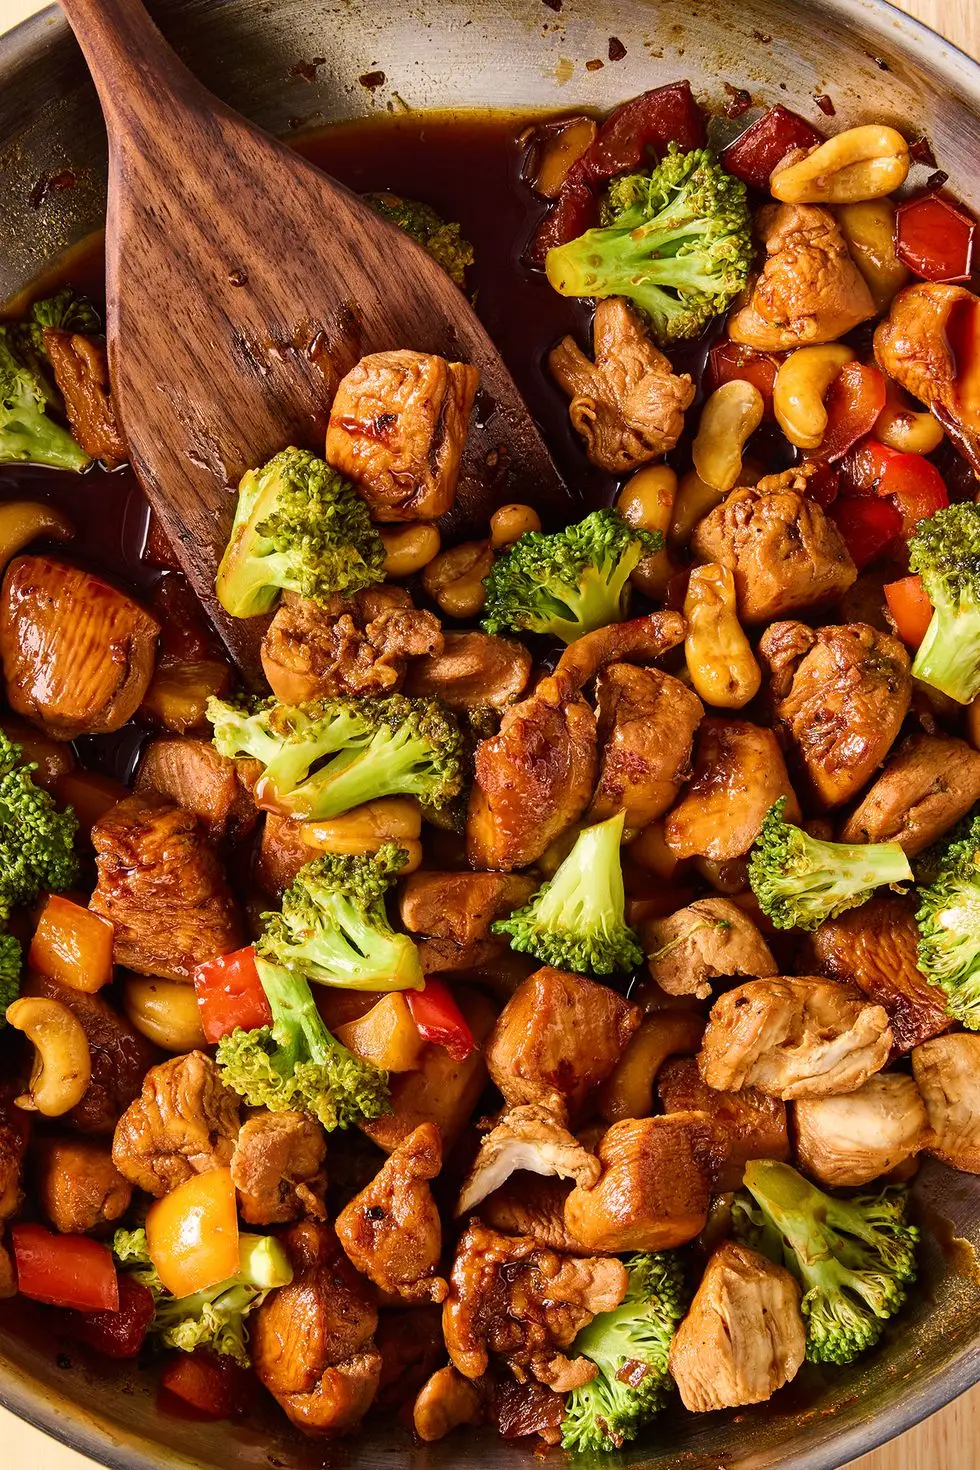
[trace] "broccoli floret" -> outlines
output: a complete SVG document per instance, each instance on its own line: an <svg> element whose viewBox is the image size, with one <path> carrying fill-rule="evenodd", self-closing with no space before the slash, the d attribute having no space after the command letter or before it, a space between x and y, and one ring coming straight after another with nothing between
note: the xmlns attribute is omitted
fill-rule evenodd
<svg viewBox="0 0 980 1470"><path fill-rule="evenodd" d="M432 805L445 805L459 793L463 786L464 746L459 726L449 710L438 701L397 695L376 699L329 699L291 707L272 701L261 703L252 713L237 704L211 697L206 711L214 727L214 744L222 755L260 760L265 769L254 789L259 805L298 818L326 820L384 795L412 795Z"/></svg>
<svg viewBox="0 0 980 1470"><path fill-rule="evenodd" d="M980 817L975 817L965 832L955 833L938 865L933 881L920 892L920 907L916 916L919 929L918 964L928 981L943 992L947 1008L968 1030L980 1031Z"/></svg>
<svg viewBox="0 0 980 1470"><path fill-rule="evenodd" d="M781 1249L773 1258L787 1266L803 1286L801 1309L806 1325L806 1355L810 1361L844 1365L878 1342L885 1321L897 1313L906 1300L906 1287L915 1280L918 1229L906 1222L907 1196L905 1189L890 1188L879 1194L843 1199L826 1194L807 1181L791 1166L766 1159L748 1163L743 1181L759 1209L746 1211L759 1233L748 1232L751 1242L766 1250L778 1238Z"/></svg>
<svg viewBox="0 0 980 1470"><path fill-rule="evenodd" d="M526 906L493 923L493 933L508 935L512 949L531 954L544 963L575 972L603 975L635 969L643 960L643 948L625 920L625 896L620 853L625 814L621 812L605 821L582 830L572 849L549 882L543 883Z"/></svg>
<svg viewBox="0 0 980 1470"><path fill-rule="evenodd" d="M910 881L913 875L906 855L898 843L848 844L818 840L782 817L787 798L780 798L767 812L749 858L749 882L760 906L777 928L813 930L823 922L865 902L876 887Z"/></svg>
<svg viewBox="0 0 980 1470"><path fill-rule="evenodd" d="M980 691L980 505L968 500L939 510L920 523L908 543L910 570L920 576L934 612L912 665L913 676L962 704L969 704Z"/></svg>
<svg viewBox="0 0 980 1470"><path fill-rule="evenodd" d="M486 598L483 627L492 634L512 629L552 635L568 644L592 630L624 619L628 607L630 574L645 555L663 549L663 536L631 528L614 510L606 509L592 512L581 521L557 533L525 532L503 557L498 558L485 581Z"/></svg>
<svg viewBox="0 0 980 1470"><path fill-rule="evenodd" d="M90 300L70 286L66 286L53 295L34 302L29 313L28 324L33 338L39 349L43 350L43 329L54 328L62 331L92 335L100 332L102 324L98 313Z"/></svg>
<svg viewBox="0 0 980 1470"><path fill-rule="evenodd" d="M0 934L0 1028L4 1027L6 1009L17 999L20 989L22 966L22 955L21 946L11 934Z"/></svg>
<svg viewBox="0 0 980 1470"><path fill-rule="evenodd" d="M292 447L279 452L264 467L246 472L241 481L231 535L217 572L216 589L219 602L231 616L249 617L270 611L284 589L324 604L336 593L350 593L383 580L384 546L365 505L351 485L313 453Z"/></svg>
<svg viewBox="0 0 980 1470"><path fill-rule="evenodd" d="M267 959L299 971L312 982L367 991L386 991L423 988L424 978L416 945L407 935L393 932L385 910L385 896L408 857L404 850L388 843L373 855L357 856L324 855L303 867L282 899L281 913L264 915L265 929L257 950Z"/></svg>
<svg viewBox="0 0 980 1470"><path fill-rule="evenodd" d="M364 194L364 201L379 215L405 232L432 257L461 289L466 286L465 271L474 261L474 247L464 238L459 223L445 221L431 206L386 192Z"/></svg>
<svg viewBox="0 0 980 1470"><path fill-rule="evenodd" d="M625 1259L629 1277L628 1292L619 1308L598 1315L578 1334L570 1351L573 1356L584 1355L600 1369L596 1378L568 1395L562 1427L562 1446L574 1452L612 1451L634 1438L665 1404L674 1384L667 1367L672 1336L685 1311L683 1277L678 1258L672 1253L637 1254Z"/></svg>
<svg viewBox="0 0 980 1470"><path fill-rule="evenodd" d="M92 461L66 428L49 416L51 412L60 412L64 405L49 374L46 361L38 350L29 329L11 324L0 327L0 462L30 463L77 472L87 469Z"/></svg>
<svg viewBox="0 0 980 1470"><path fill-rule="evenodd" d="M724 312L746 284L753 261L751 218L744 184L727 173L708 148L684 153L673 143L662 161L650 171L626 175L612 181L603 205L601 226L547 252L546 271L551 285L563 295L591 297L625 296L647 314L655 339L662 345L699 335L712 318Z"/></svg>
<svg viewBox="0 0 980 1470"><path fill-rule="evenodd" d="M78 861L73 846L78 826L77 818L71 808L59 811L50 795L32 780L37 763L25 761L21 747L13 743L0 729L0 921L5 922L15 905L31 902L43 891L62 891L73 886L78 877Z"/></svg>
<svg viewBox="0 0 980 1470"><path fill-rule="evenodd" d="M308 982L300 975L258 956L255 964L273 1016L272 1025L246 1031L239 1028L219 1040L216 1057L224 1081L252 1106L278 1111L307 1111L316 1115L327 1131L352 1126L362 1120L376 1118L390 1108L386 1072L357 1058L330 1034L319 1014Z"/></svg>

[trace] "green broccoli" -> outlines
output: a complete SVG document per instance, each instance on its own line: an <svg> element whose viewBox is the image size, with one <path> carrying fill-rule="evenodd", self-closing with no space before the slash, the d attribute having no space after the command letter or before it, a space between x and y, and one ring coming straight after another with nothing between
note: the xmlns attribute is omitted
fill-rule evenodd
<svg viewBox="0 0 980 1470"><path fill-rule="evenodd" d="M823 1193L787 1164L760 1159L747 1164L743 1181L758 1209L741 1200L735 1217L737 1234L790 1269L803 1286L801 1309L806 1327L806 1355L811 1362L849 1364L878 1341L885 1321L898 1312L906 1300L906 1287L915 1280L918 1229L906 1222L907 1194L904 1189L890 1188L879 1194L843 1199Z"/></svg>
<svg viewBox="0 0 980 1470"><path fill-rule="evenodd" d="M662 161L650 171L621 176L611 182L602 210L602 225L548 252L545 264L549 283L562 295L592 297L624 296L646 313L656 340L662 345L699 335L713 318L725 312L747 282L753 262L751 219L744 184L727 173L708 148L684 153L673 143Z"/></svg>
<svg viewBox="0 0 980 1470"><path fill-rule="evenodd" d="M242 1233L239 1238L239 1273L203 1291L178 1299L164 1288L150 1259L145 1229L117 1230L112 1243L113 1254L135 1280L149 1289L154 1299L155 1315L148 1331L165 1347L191 1352L200 1347L233 1358L246 1368L249 1364L246 1317L263 1302L269 1291L291 1283L294 1271L280 1242L269 1236Z"/></svg>
<svg viewBox="0 0 980 1470"><path fill-rule="evenodd" d="M929 982L943 992L948 1011L970 1030L980 1031L980 817L975 817L965 832L955 831L938 866L933 881L920 892L920 906L916 916L919 929L918 966Z"/></svg>
<svg viewBox="0 0 980 1470"><path fill-rule="evenodd" d="M79 867L73 844L79 824L72 808L59 811L50 795L33 781L37 764L23 759L23 751L0 729L0 922L5 922L15 906L33 901L42 891L64 891L77 881Z"/></svg>
<svg viewBox="0 0 980 1470"><path fill-rule="evenodd" d="M95 335L101 331L101 321L92 301L67 285L53 295L34 302L29 313L27 327L37 347L43 351L43 332L46 327L68 332Z"/></svg>
<svg viewBox="0 0 980 1470"><path fill-rule="evenodd" d="M364 502L348 482L312 452L289 446L260 468L246 472L241 481L231 535L217 572L216 592L223 609L234 617L249 617L271 611L283 589L324 604L336 593L350 593L383 580L384 545Z"/></svg>
<svg viewBox="0 0 980 1470"><path fill-rule="evenodd" d="M239 1028L220 1039L215 1056L224 1081L253 1107L265 1107L273 1111L306 1111L316 1115L326 1130L349 1127L390 1110L386 1072L352 1055L327 1029L317 1009L310 986L302 976L257 955L256 967L273 1015L272 1025L246 1031Z"/></svg>
<svg viewBox="0 0 980 1470"><path fill-rule="evenodd" d="M931 845L910 859L917 886L921 888L933 884L938 877L951 845L970 837L974 821L980 814L980 803L977 803L951 828L942 833Z"/></svg>
<svg viewBox="0 0 980 1470"><path fill-rule="evenodd" d="M603 508L557 533L527 532L496 562L485 580L486 596L483 626L490 634L513 630L553 635L567 644L593 630L625 618L628 607L630 574L644 556L662 549L663 539L659 532L650 533L630 527L616 511Z"/></svg>
<svg viewBox="0 0 980 1470"><path fill-rule="evenodd" d="M423 988L424 978L416 945L407 935L393 932L385 908L385 896L408 855L390 842L373 855L357 856L325 855L304 866L282 898L281 913L264 915L265 929L256 949L267 959L300 972L311 982L366 991L387 991Z"/></svg>
<svg viewBox="0 0 980 1470"><path fill-rule="evenodd" d="M965 500L942 509L920 522L908 543L910 570L920 576L934 612L912 665L912 675L961 704L970 704L980 691L980 505Z"/></svg>
<svg viewBox="0 0 980 1470"><path fill-rule="evenodd" d="M66 428L49 415L63 412L63 403L49 372L46 360L38 348L29 329L17 324L0 325L0 462L31 463L80 473L93 462Z"/></svg>
<svg viewBox="0 0 980 1470"><path fill-rule="evenodd" d="M779 799L767 812L749 860L749 883L762 909L777 928L810 930L845 911L864 903L876 887L910 881L913 876L909 861L898 843L864 844L844 844L816 839L783 818L786 797Z"/></svg>
<svg viewBox="0 0 980 1470"><path fill-rule="evenodd" d="M461 289L466 288L465 271L475 261L473 246L463 238L460 225L454 222L447 222L429 205L387 192L362 195L365 202L380 216L403 231L427 252Z"/></svg>
<svg viewBox="0 0 980 1470"><path fill-rule="evenodd" d="M573 1356L584 1355L600 1369L597 1378L568 1394L562 1425L562 1447L573 1452L613 1451L634 1438L664 1406L674 1385L667 1366L672 1336L685 1313L682 1271L676 1254L666 1252L625 1257L630 1286L620 1307L598 1315L578 1334L570 1351Z"/></svg>
<svg viewBox="0 0 980 1470"><path fill-rule="evenodd" d="M413 795L432 805L446 805L463 787L464 747L459 725L449 710L435 699L410 699L399 694L381 698L329 699L292 707L272 701L260 703L253 713L239 705L211 697L206 711L214 729L214 745L223 756L256 758L266 769L254 788L258 805L298 818L327 820L382 795Z"/></svg>
<svg viewBox="0 0 980 1470"><path fill-rule="evenodd" d="M544 963L571 971L602 975L634 969L643 962L643 948L625 920L625 897L620 851L626 813L621 812L605 821L582 830L572 849L549 882L543 883L526 906L493 923L493 933L508 935L512 949L532 955Z"/></svg>
<svg viewBox="0 0 980 1470"><path fill-rule="evenodd" d="M10 934L0 934L0 1030L6 1024L5 1019L6 1010L19 996L22 968L22 953L20 943Z"/></svg>

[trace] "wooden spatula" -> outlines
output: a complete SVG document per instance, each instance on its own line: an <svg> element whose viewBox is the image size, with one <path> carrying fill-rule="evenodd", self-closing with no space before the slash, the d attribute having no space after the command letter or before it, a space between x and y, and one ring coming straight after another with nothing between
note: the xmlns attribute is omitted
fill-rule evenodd
<svg viewBox="0 0 980 1470"><path fill-rule="evenodd" d="M110 371L133 465L187 575L246 675L255 675L263 619L228 619L214 601L214 576L235 508L234 488L243 472L292 442L321 451L329 404L339 380L363 354L402 346L477 365L481 381L452 525L476 531L497 504L520 498L558 515L569 506L568 494L509 373L464 296L429 256L347 190L222 104L189 73L136 0L61 0L97 87L108 129L110 160L106 251Z"/></svg>

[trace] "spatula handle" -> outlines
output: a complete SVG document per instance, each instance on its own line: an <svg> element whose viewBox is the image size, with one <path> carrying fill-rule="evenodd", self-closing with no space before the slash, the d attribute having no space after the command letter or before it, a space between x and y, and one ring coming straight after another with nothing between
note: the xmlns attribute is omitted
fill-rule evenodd
<svg viewBox="0 0 980 1470"><path fill-rule="evenodd" d="M156 27L140 0L60 0L62 9L80 45L97 90L111 138L134 137L141 122L149 126L151 133L159 132L153 125L166 117L165 134L174 127L173 106L180 99L189 100L203 90Z"/></svg>

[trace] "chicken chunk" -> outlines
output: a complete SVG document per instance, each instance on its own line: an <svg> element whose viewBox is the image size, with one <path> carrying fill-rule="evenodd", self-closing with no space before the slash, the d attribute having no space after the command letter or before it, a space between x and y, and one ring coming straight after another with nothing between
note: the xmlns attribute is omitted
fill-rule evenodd
<svg viewBox="0 0 980 1470"><path fill-rule="evenodd" d="M885 1065L894 1039L883 1007L870 1004L849 988L812 977L754 980L725 993L713 1006L699 1056L701 1074L708 1086L721 1091L737 1091L751 1085L772 1096L788 1099L833 1096L853 1091Z"/></svg>
<svg viewBox="0 0 980 1470"><path fill-rule="evenodd" d="M34 1173L36 1196L42 1212L59 1233L84 1234L103 1231L123 1216L130 1207L133 1189L113 1163L109 1141L62 1136L39 1139L34 1151Z"/></svg>
<svg viewBox="0 0 980 1470"><path fill-rule="evenodd" d="M114 927L113 960L141 974L189 982L199 964L239 948L244 939L241 919L216 853L196 817L156 795L130 795L108 811L93 827L91 837L96 854L98 882L88 907L111 921Z"/></svg>
<svg viewBox="0 0 980 1470"><path fill-rule="evenodd" d="M765 266L755 282L749 302L729 318L728 333L732 340L763 352L790 350L798 346L832 342L878 312L867 284L850 256L843 234L831 210L811 205L774 204L762 207L756 217L756 230L766 250Z"/></svg>
<svg viewBox="0 0 980 1470"><path fill-rule="evenodd" d="M528 901L537 886L534 879L524 875L499 873L441 872L425 870L411 875L400 885L399 914L403 927L411 933L449 940L460 947L491 938L491 926L494 921L505 917Z"/></svg>
<svg viewBox="0 0 980 1470"><path fill-rule="evenodd" d="M710 1119L714 1129L714 1189L720 1193L740 1189L746 1163L753 1159L772 1159L787 1163L790 1153L786 1108L782 1101L751 1087L729 1092L709 1088L702 1078L695 1058L676 1058L666 1062L657 1074L657 1091L665 1113L703 1113Z"/></svg>
<svg viewBox="0 0 980 1470"><path fill-rule="evenodd" d="M575 1184L553 1176L518 1174L480 1203L480 1219L494 1230L506 1235L528 1236L539 1245L555 1251L580 1255L590 1255L590 1249L570 1231L565 1220L565 1202Z"/></svg>
<svg viewBox="0 0 980 1470"><path fill-rule="evenodd" d="M624 810L626 829L639 829L649 824L670 807L689 774L693 738L705 712L699 697L678 679L659 670L615 662L602 669L596 683L598 736L601 752L598 782L587 817L591 821L600 821Z"/></svg>
<svg viewBox="0 0 980 1470"><path fill-rule="evenodd" d="M0 1095L0 1236L6 1222L19 1211L23 1201L22 1178L24 1159L31 1133L30 1116L13 1101L20 1091L16 1079L10 1079L2 1088ZM0 1298L5 1294L0 1289Z"/></svg>
<svg viewBox="0 0 980 1470"><path fill-rule="evenodd" d="M778 967L759 929L737 905L719 896L697 900L665 918L649 920L639 928L650 976L669 995L693 995L703 1000L711 996L713 979L732 976L769 977L778 973Z"/></svg>
<svg viewBox="0 0 980 1470"><path fill-rule="evenodd" d="M498 1120L492 1130L483 1136L479 1151L462 1187L456 1211L457 1215L464 1215L475 1209L487 1196L500 1187L517 1171L574 1180L578 1185L591 1186L597 1182L600 1172L600 1164L564 1126L562 1119L546 1108L531 1104L508 1109Z"/></svg>
<svg viewBox="0 0 980 1470"><path fill-rule="evenodd" d="M900 641L865 624L811 628L799 622L778 622L767 628L757 649L769 672L774 711L812 800L824 809L836 807L853 798L883 762L898 735L910 705L912 689L909 655Z"/></svg>
<svg viewBox="0 0 980 1470"><path fill-rule="evenodd" d="M483 1397L478 1388L449 1364L440 1369L430 1377L418 1394L413 1409L413 1423L417 1435L425 1444L439 1440L459 1425L480 1423L484 1413Z"/></svg>
<svg viewBox="0 0 980 1470"><path fill-rule="evenodd" d="M477 631L444 632L442 650L413 660L406 674L405 693L411 697L438 697L452 708L463 711L483 707L504 708L520 698L527 686L532 670L532 656L519 640L496 636Z"/></svg>
<svg viewBox="0 0 980 1470"><path fill-rule="evenodd" d="M928 1115L929 1134L925 1142L928 1151L953 1168L973 1174L980 1174L980 1035L959 1033L932 1039L914 1048L911 1058L914 1076Z"/></svg>
<svg viewBox="0 0 980 1470"><path fill-rule="evenodd" d="M689 374L676 375L668 358L656 348L641 320L622 297L602 299L596 307L593 326L593 363L569 335L549 353L549 370L561 389L570 397L569 416L573 427L583 440L588 458L598 467L619 477L674 448L683 431L685 410L692 404L696 390Z"/></svg>
<svg viewBox="0 0 980 1470"><path fill-rule="evenodd" d="M955 736L916 734L908 736L891 756L885 768L841 829L841 840L848 842L898 842L909 857L917 855L957 822L980 798L980 752Z"/></svg>
<svg viewBox="0 0 980 1470"><path fill-rule="evenodd" d="M326 1185L326 1144L322 1127L310 1114L289 1111L277 1112L260 1111L248 1118L241 1127L230 1161L232 1178L238 1192L239 1215L247 1224L260 1225L287 1223L307 1214L323 1218L323 1196Z"/></svg>
<svg viewBox="0 0 980 1470"><path fill-rule="evenodd" d="M805 1358L805 1331L800 1309L800 1288L788 1270L745 1246L726 1240L711 1256L697 1291L671 1345L669 1365L685 1409L697 1413L764 1402L795 1377Z"/></svg>
<svg viewBox="0 0 980 1470"><path fill-rule="evenodd" d="M898 1167L919 1152L928 1124L925 1106L914 1079L900 1073L884 1073L871 1077L853 1093L831 1097L800 1099L794 1106L796 1152L801 1167L819 1182L835 1188L865 1185Z"/></svg>
<svg viewBox="0 0 980 1470"><path fill-rule="evenodd" d="M46 556L18 556L8 566L0 595L0 651L9 706L60 740L117 730L135 714L151 681L160 624L144 607L97 575Z"/></svg>
<svg viewBox="0 0 980 1470"><path fill-rule="evenodd" d="M158 737L145 748L133 790L142 795L153 794L167 799L199 819L210 839L218 841L226 837L236 842L248 836L257 821L257 810L238 777L235 762L219 754L210 740L175 735Z"/></svg>
<svg viewBox="0 0 980 1470"><path fill-rule="evenodd" d="M530 1376L562 1393L593 1379L596 1367L584 1357L570 1359L564 1352L596 1314L614 1309L622 1301L629 1281L623 1263L608 1257L577 1258L548 1251L527 1238L502 1236L473 1221L460 1238L443 1311L443 1326L450 1360L466 1379L479 1379L489 1368L492 1358L502 1358L520 1383Z"/></svg>
<svg viewBox="0 0 980 1470"><path fill-rule="evenodd" d="M806 465L761 479L756 487L738 487L694 527L690 547L697 563L717 562L733 571L740 620L749 625L767 623L803 610L822 607L839 599L855 581L858 573L839 531L814 498L804 492L814 466Z"/></svg>
<svg viewBox="0 0 980 1470"><path fill-rule="evenodd" d="M66 414L74 437L86 453L110 469L116 468L128 460L128 449L120 428L111 392L106 349L102 343L84 334L47 327L43 331L44 350L51 364L57 386L64 400Z"/></svg>
<svg viewBox="0 0 980 1470"><path fill-rule="evenodd" d="M141 1096L128 1107L116 1127L112 1148L112 1161L125 1179L147 1193L159 1198L195 1175L231 1164L239 1129L239 1098L224 1085L215 1062L202 1052L195 1051L152 1067L144 1078Z"/></svg>
<svg viewBox="0 0 980 1470"><path fill-rule="evenodd" d="M409 350L393 350L364 356L340 382L332 404L326 438L326 461L358 485L376 522L392 522L439 518L453 505L470 415L479 381L479 372L472 366Z"/></svg>
<svg viewBox="0 0 980 1470"><path fill-rule="evenodd" d="M668 847L679 860L697 855L722 862L747 854L757 836L766 812L781 796L786 798L785 816L788 821L799 821L800 811L779 745L772 730L747 722L711 716L703 720L698 731L693 774L680 799L666 817L664 835Z"/></svg>

